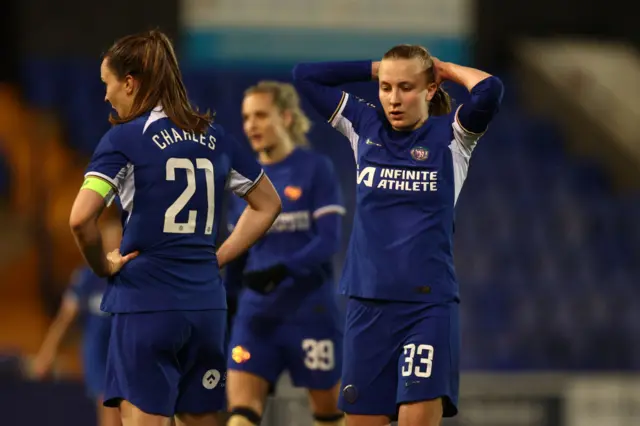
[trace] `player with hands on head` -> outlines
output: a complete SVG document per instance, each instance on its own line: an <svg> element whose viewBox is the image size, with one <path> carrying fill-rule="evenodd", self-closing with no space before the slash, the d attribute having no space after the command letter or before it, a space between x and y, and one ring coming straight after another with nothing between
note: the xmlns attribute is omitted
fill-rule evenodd
<svg viewBox="0 0 640 426"><path fill-rule="evenodd" d="M253 156L206 113L197 112L189 103L172 43L162 32L156 30L127 36L115 42L103 57L100 73L106 88L106 99L116 112L109 119L114 125L101 139L86 170L85 179L72 208L69 225L87 263L97 275L109 277L101 309L113 315L107 362L104 400L106 406L119 407L124 426L168 426L174 417L177 426L217 425L217 412L225 408L226 344L227 323L226 296L219 269L243 253L270 228L281 209L279 196ZM96 221L116 195L122 204L123 235L120 250L105 254ZM216 252L215 244L225 187L248 202L234 231Z"/></svg>
<svg viewBox="0 0 640 426"><path fill-rule="evenodd" d="M478 141L499 109L504 87L498 78L479 70L441 61L431 56L423 46L399 45L389 50L380 61L359 61L298 64L293 70L294 81L299 91L329 123L350 141L358 169L355 212L351 238L340 286L341 292L348 297L340 407L346 413L348 426L383 426L397 416L399 426L435 426L458 411L460 330L459 325L459 293L453 261L454 208L468 171L469 161ZM341 84L377 80L381 110L339 88ZM449 97L441 85L444 80L459 84L470 92L470 99L452 112Z"/></svg>
<svg viewBox="0 0 640 426"><path fill-rule="evenodd" d="M341 366L342 325L335 298L332 259L340 247L342 219L345 212L337 176L329 159L307 147L306 135L311 124L300 107L298 95L291 84L269 81L262 81L246 90L242 106L244 131L260 162L271 179L282 200L282 212L268 233L253 246L244 258L228 268L225 281L231 294L235 288L242 287L230 343L232 350L228 365L227 392L231 416L228 426L258 426L263 414L269 389L274 386L283 371L287 370L295 386L307 389L315 426L336 426L344 424L344 415L337 407ZM234 225L234 217L244 209L244 201L233 196L230 203L230 226Z"/></svg>

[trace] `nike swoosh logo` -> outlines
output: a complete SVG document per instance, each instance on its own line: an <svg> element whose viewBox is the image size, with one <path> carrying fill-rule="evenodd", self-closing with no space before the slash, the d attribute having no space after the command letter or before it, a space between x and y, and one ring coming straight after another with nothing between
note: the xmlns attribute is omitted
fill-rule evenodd
<svg viewBox="0 0 640 426"><path fill-rule="evenodd" d="M383 145L374 142L369 139L367 139L366 142L367 145L372 145L381 147Z"/></svg>

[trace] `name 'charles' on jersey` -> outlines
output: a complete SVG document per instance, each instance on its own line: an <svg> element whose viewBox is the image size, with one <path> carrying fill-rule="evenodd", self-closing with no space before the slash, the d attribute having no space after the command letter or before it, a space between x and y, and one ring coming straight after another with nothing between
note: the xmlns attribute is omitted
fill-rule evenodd
<svg viewBox="0 0 640 426"><path fill-rule="evenodd" d="M241 146L219 126L214 124L203 135L181 130L166 115L160 107L156 107L153 111L127 123L113 127L104 136L97 147L85 175L103 179L112 185L122 204L123 237L120 250L124 254L139 250L139 256L126 264L120 272L111 278L102 302L102 310L113 313L178 310L226 309L226 299L215 253L215 244L225 187L243 197L262 177L263 171L248 149ZM112 202L113 195L105 201Z"/></svg>
<svg viewBox="0 0 640 426"><path fill-rule="evenodd" d="M347 259L340 287L343 294L356 297L403 301L418 301L438 303L459 300L459 294L453 260L454 207L467 174L470 156L480 135L468 132L458 124L455 111L446 116L430 117L422 127L412 132L401 132L393 130L381 111L347 93L343 93L342 100L330 121L331 125L348 138L355 155L357 167L357 205Z"/></svg>

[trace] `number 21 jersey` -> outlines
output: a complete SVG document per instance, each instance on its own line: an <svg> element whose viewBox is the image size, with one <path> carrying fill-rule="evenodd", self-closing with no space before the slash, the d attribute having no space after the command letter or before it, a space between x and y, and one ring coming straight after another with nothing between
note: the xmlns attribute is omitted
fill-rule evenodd
<svg viewBox="0 0 640 426"><path fill-rule="evenodd" d="M102 303L102 310L113 313L185 310L226 309L226 299L215 253L215 246L225 187L243 197L254 187L263 175L263 171L249 150L230 136L217 124L211 125L203 135L181 130L166 115L160 106L150 112L127 123L115 126L105 134L96 149L85 175L101 178L112 186L114 193L106 198L107 205L118 195L122 208L123 237L120 249L123 254L139 251L139 256L125 265L121 271L110 279Z"/></svg>

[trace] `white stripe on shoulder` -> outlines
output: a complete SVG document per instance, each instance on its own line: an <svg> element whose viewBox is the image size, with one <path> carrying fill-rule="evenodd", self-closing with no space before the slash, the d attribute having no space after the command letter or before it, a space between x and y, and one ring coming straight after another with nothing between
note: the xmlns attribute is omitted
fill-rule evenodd
<svg viewBox="0 0 640 426"><path fill-rule="evenodd" d="M120 185L119 190L120 199L123 210L128 212L129 214L128 218L130 218L133 209L135 194L135 168L132 163L128 163L127 165L119 175L123 177L118 181Z"/></svg>
<svg viewBox="0 0 640 426"><path fill-rule="evenodd" d="M167 116L161 106L156 106L151 112L146 122L145 123L143 130L143 134L144 134L149 126L160 119L167 118Z"/></svg>
<svg viewBox="0 0 640 426"><path fill-rule="evenodd" d="M330 123L333 127L345 136L349 141L355 157L356 163L358 163L358 145L360 137L355 130L353 122L343 115L344 110L350 98L349 94L343 91L344 95L341 104Z"/></svg>
<svg viewBox="0 0 640 426"><path fill-rule="evenodd" d="M227 181L226 188L229 189L237 195L243 197L259 182L264 174L263 169L254 181L244 176L234 169L231 169Z"/></svg>
<svg viewBox="0 0 640 426"><path fill-rule="evenodd" d="M349 99L349 95L347 92L343 92L343 96L342 97L339 105L331 120L330 119L330 124L334 127L336 127L338 118L341 116L346 106Z"/></svg>
<svg viewBox="0 0 640 426"><path fill-rule="evenodd" d="M343 206L339 205L326 205L315 210L312 215L314 219L318 219L318 218L327 214L335 214L344 215L346 214L346 210Z"/></svg>
<svg viewBox="0 0 640 426"><path fill-rule="evenodd" d="M452 125L454 136L454 140L457 144L460 149L466 156L470 156L478 141L485 133L474 133L469 131L463 127L459 121L458 117L458 113L461 107L460 105L456 111L454 121L453 119Z"/></svg>

